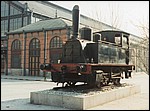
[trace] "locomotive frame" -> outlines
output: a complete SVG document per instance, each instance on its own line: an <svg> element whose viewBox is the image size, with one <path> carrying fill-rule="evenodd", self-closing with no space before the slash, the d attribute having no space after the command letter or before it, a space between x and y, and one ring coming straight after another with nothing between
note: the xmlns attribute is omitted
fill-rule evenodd
<svg viewBox="0 0 150 111"><path fill-rule="evenodd" d="M105 31L95 32L93 37L93 41L91 41L91 34L90 36L91 30L86 29L88 30L85 30L80 38L78 38L79 13L79 9L78 5L75 5L73 9L73 36L64 44L62 52L62 56L61 60L57 60L60 62L56 63L41 64L40 68L41 70L51 72L51 74L52 82L63 83L63 87L65 82L66 84L70 86L74 86L77 82L82 82L87 83L90 87L94 87L96 86L100 88L104 85L108 85L111 82L115 84L116 85L120 85L120 79L125 77L123 76L124 74L126 79L127 78L131 77L131 72L135 69L135 65L129 64L129 34L125 32L121 31L115 31L109 30Z"/></svg>

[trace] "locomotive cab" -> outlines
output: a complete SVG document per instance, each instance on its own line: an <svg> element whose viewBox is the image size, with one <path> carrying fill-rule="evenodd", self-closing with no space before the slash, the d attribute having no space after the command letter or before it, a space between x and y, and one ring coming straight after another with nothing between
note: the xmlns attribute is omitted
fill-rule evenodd
<svg viewBox="0 0 150 111"><path fill-rule="evenodd" d="M117 63L124 63L129 64L129 38L130 34L123 31L105 30L105 31L95 32L97 35L97 33L101 34L101 40L99 41L100 43L99 48L98 46L99 51L99 55L102 54L106 55L108 56L109 54L109 57L106 57L110 59L110 56L113 56L111 57L117 60L114 61ZM109 61L113 63L113 61L110 61L109 59ZM116 58L113 57L117 56L116 57ZM101 62L99 61L98 61L99 63ZM99 59L100 61L100 58Z"/></svg>
<svg viewBox="0 0 150 111"><path fill-rule="evenodd" d="M124 48L128 48L129 46L128 47L129 43L129 36L130 34L126 32L122 31L107 30L103 31L97 32L94 33L98 33L101 34L101 41L106 41L107 42L114 43L114 44Z"/></svg>

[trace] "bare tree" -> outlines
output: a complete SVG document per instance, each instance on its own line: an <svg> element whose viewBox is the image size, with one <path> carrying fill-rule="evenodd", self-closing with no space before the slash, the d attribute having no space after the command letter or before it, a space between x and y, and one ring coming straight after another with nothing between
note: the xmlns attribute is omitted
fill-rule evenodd
<svg viewBox="0 0 150 111"><path fill-rule="evenodd" d="M90 14L91 16L96 18L96 19L102 23L98 24L100 29L103 30L104 26L103 28L103 23L106 23L110 25L112 30L119 29L121 26L121 22L122 18L121 20L122 16L121 13L119 11L119 3L115 2L111 2L108 4L104 4L106 7L95 6L94 11ZM92 25L95 26L95 24Z"/></svg>
<svg viewBox="0 0 150 111"><path fill-rule="evenodd" d="M119 29L121 25L121 21L119 11L119 4L116 4L116 2L112 2L109 4L110 18L112 29L112 30L117 28L118 29Z"/></svg>
<svg viewBox="0 0 150 111"><path fill-rule="evenodd" d="M149 74L149 24L148 22L150 21L144 21L143 19L143 22L138 22L140 23L136 24L133 22L131 23L137 28L138 28L141 33L141 37L142 36L140 41L138 41L140 42L136 44L135 47L137 51L135 55L137 59L138 63L137 65L136 63L137 67L138 67L148 74Z"/></svg>
<svg viewBox="0 0 150 111"><path fill-rule="evenodd" d="M103 26L102 21L105 20L105 16L102 15L102 11L101 7L98 7L96 10L96 16L97 20L101 22L99 25L101 30L103 30Z"/></svg>

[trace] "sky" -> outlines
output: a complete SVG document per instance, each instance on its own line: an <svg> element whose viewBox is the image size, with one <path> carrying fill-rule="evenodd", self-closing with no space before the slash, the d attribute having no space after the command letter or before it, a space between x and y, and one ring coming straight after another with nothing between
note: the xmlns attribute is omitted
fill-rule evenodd
<svg viewBox="0 0 150 111"><path fill-rule="evenodd" d="M98 20L109 25L112 25L113 22L115 26L120 29L128 32L138 36L141 36L142 32L137 25L145 24L143 25L149 28L149 1L48 1L50 2L71 10L72 10L74 5L79 5L80 14L87 16L96 20ZM114 22L116 20L115 24Z"/></svg>

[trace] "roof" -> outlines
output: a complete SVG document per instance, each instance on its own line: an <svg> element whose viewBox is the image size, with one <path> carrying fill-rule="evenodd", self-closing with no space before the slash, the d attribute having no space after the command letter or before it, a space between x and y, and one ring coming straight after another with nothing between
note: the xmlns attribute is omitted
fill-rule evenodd
<svg viewBox="0 0 150 111"><path fill-rule="evenodd" d="M28 4L28 9L34 13L46 16L51 18L55 18L56 14L56 9L57 11L57 17L61 17L66 18L70 20L72 20L72 10L67 9L58 5L52 3L48 1L18 1L23 4L26 3ZM94 30L98 30L96 31L100 30L100 29L102 25L104 29L112 29L112 26L109 25L93 19L89 17L85 16L84 15L80 13L80 20L79 22L86 26L90 27Z"/></svg>
<svg viewBox="0 0 150 111"><path fill-rule="evenodd" d="M66 16L64 17L71 19L72 17L72 13L71 15L72 11L59 6L54 4L47 1L18 1L23 4L27 3L28 5L28 9L34 13L35 13L47 16L51 18L55 18L56 14L56 9L57 11L57 13L58 17L62 17Z"/></svg>
<svg viewBox="0 0 150 111"><path fill-rule="evenodd" d="M130 34L124 31L118 30L104 30L103 31L99 31L99 34L100 33L104 33L102 32L106 33L108 32L111 33L123 33L129 35L130 35ZM98 33L98 32L94 32L97 33Z"/></svg>
<svg viewBox="0 0 150 111"><path fill-rule="evenodd" d="M47 20L39 21L35 23L33 23L18 29L10 32L8 32L8 34L21 33L23 33L23 31L28 32L43 31L43 29L45 30L49 30L62 29L67 28L67 27L72 25L68 22L66 22L60 18L55 18L57 19L51 19Z"/></svg>

